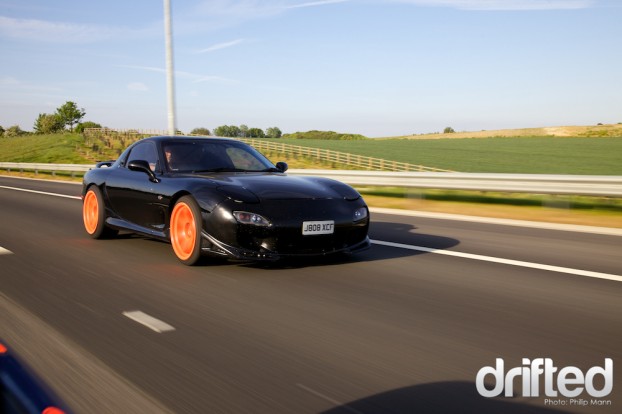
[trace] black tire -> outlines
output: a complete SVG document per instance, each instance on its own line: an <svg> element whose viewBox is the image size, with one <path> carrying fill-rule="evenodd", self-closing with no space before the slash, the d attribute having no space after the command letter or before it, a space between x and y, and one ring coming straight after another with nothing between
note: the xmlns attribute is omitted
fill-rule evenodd
<svg viewBox="0 0 622 414"><path fill-rule="evenodd" d="M100 189L96 185L92 185L86 192L83 202L83 223L86 231L89 236L95 239L107 238L115 236L118 232L118 230L108 227L105 223L106 214L105 213L105 206L103 196Z"/></svg>
<svg viewBox="0 0 622 414"><path fill-rule="evenodd" d="M197 264L201 257L201 234L202 226L201 211L196 201L190 196L182 196L176 203L171 213L169 229L171 242L174 253L181 262L189 266Z"/></svg>

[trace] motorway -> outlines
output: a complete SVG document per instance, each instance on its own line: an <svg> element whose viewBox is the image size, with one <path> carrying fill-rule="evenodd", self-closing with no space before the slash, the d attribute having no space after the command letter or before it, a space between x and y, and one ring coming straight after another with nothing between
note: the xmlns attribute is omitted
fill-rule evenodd
<svg viewBox="0 0 622 414"><path fill-rule="evenodd" d="M198 267L181 266L166 243L124 234L113 240L91 240L82 229L80 185L0 177L0 337L27 362L76 413L442 413L620 413L622 404L622 236L372 213L372 250L347 258L267 265L243 264L212 260ZM539 397L522 396L521 378L514 380L514 397L483 398L476 389L476 375L481 368L495 365L496 357L505 360L505 371L522 365L523 358L551 358L557 368L576 366L585 374L592 366L604 367L606 357L613 360L613 391L603 398L592 398L585 391L575 398L545 396L541 376ZM594 388L603 389L608 379L597 374ZM487 390L495 387L495 377L486 376Z"/></svg>

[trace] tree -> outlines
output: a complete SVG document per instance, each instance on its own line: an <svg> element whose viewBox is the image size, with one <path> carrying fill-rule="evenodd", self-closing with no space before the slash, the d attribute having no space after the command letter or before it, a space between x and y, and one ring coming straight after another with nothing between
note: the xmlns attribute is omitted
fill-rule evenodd
<svg viewBox="0 0 622 414"><path fill-rule="evenodd" d="M451 133L455 133L455 130L451 127L446 127L443 132L443 133L447 134Z"/></svg>
<svg viewBox="0 0 622 414"><path fill-rule="evenodd" d="M40 113L34 124L34 129L36 133L41 134L51 134L59 132L63 130L64 126L63 122L58 115L54 114L50 114Z"/></svg>
<svg viewBox="0 0 622 414"><path fill-rule="evenodd" d="M243 124L239 126L240 132L240 137L248 137L249 135L248 136L249 131L249 127L247 125Z"/></svg>
<svg viewBox="0 0 622 414"><path fill-rule="evenodd" d="M225 136L227 126L223 125L224 126L219 126L214 129L214 135L222 137L223 136Z"/></svg>
<svg viewBox="0 0 622 414"><path fill-rule="evenodd" d="M201 127L193 129L190 133L190 135L202 135L207 136L211 135L209 129Z"/></svg>
<svg viewBox="0 0 622 414"><path fill-rule="evenodd" d="M248 131L248 137L255 138L264 138L265 136L265 134L263 130L259 128L250 128Z"/></svg>
<svg viewBox="0 0 622 414"><path fill-rule="evenodd" d="M62 122L64 126L69 126L70 131L73 131L73 125L79 123L80 121L86 114L83 108L78 109L76 102L68 101L57 109L56 115L58 115Z"/></svg>
<svg viewBox="0 0 622 414"><path fill-rule="evenodd" d="M0 136L3 136L5 131L5 130L1 125L0 127Z"/></svg>
<svg viewBox="0 0 622 414"><path fill-rule="evenodd" d="M267 128L266 131L265 136L269 138L281 138L282 134L282 131L277 127L269 127L271 128Z"/></svg>
<svg viewBox="0 0 622 414"><path fill-rule="evenodd" d="M230 126L224 125L218 127L214 130L214 134L217 136L226 137L238 137L241 135L241 131L239 127L235 126Z"/></svg>

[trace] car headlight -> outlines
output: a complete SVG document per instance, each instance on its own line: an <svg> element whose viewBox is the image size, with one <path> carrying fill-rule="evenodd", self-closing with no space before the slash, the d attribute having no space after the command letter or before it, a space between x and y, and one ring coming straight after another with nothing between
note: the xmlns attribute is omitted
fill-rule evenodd
<svg viewBox="0 0 622 414"><path fill-rule="evenodd" d="M360 207L354 211L353 220L353 221L357 222L367 218L368 214L368 211L366 207Z"/></svg>
<svg viewBox="0 0 622 414"><path fill-rule="evenodd" d="M270 221L262 216L258 214L249 212L239 211L233 211L233 215L238 222L243 224L247 224L266 227L271 225Z"/></svg>

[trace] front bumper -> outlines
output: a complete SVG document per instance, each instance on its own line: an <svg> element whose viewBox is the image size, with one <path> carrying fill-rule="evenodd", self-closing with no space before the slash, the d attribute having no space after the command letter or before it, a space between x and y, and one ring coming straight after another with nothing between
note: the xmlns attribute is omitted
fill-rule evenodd
<svg viewBox="0 0 622 414"><path fill-rule="evenodd" d="M337 254L351 254L365 251L371 247L370 239L366 235L365 239L353 245L347 246L340 248L309 250L302 250L283 253L272 251L264 247L254 250L232 246L217 240L206 232L202 232L202 245L201 249L203 254L225 257L238 260L261 261L275 261L288 258L306 258L327 256Z"/></svg>

